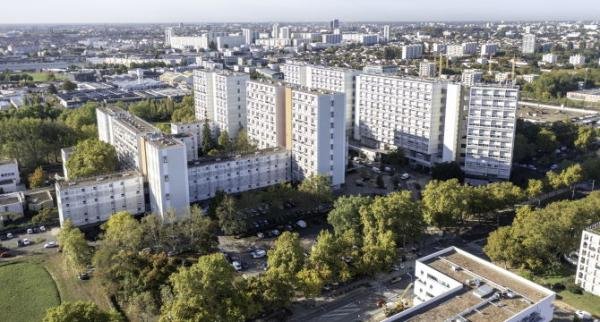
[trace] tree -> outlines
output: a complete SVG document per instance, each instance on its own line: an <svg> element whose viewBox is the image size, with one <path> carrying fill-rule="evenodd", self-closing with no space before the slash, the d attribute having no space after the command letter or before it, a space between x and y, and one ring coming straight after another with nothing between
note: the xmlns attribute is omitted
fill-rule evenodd
<svg viewBox="0 0 600 322"><path fill-rule="evenodd" d="M443 180L458 179L459 183L464 181L464 173L457 162L445 162L443 163L437 163L432 166L431 173L432 179L437 180Z"/></svg>
<svg viewBox="0 0 600 322"><path fill-rule="evenodd" d="M535 145L531 143L525 135L518 132L515 137L514 148L514 162L523 162L527 160L533 156L535 152Z"/></svg>
<svg viewBox="0 0 600 322"><path fill-rule="evenodd" d="M195 113L193 107L189 107L187 106L175 110L172 115L171 120L171 122L177 123L180 122L192 122L196 120Z"/></svg>
<svg viewBox="0 0 600 322"><path fill-rule="evenodd" d="M218 144L221 150L225 152L229 152L232 150L231 141L228 133L226 130L222 130L218 138Z"/></svg>
<svg viewBox="0 0 600 322"><path fill-rule="evenodd" d="M77 89L77 85L74 83L68 80L65 80L62 84L61 86L62 90L67 91L72 91L76 89Z"/></svg>
<svg viewBox="0 0 600 322"><path fill-rule="evenodd" d="M209 217L205 215L199 207L193 206L190 210L190 214L188 218L179 222L178 225L178 230L181 231L182 236L180 239L180 243L186 246L186 250L191 251L197 254L204 255L214 251L218 245L218 241L216 232L217 226Z"/></svg>
<svg viewBox="0 0 600 322"><path fill-rule="evenodd" d="M382 160L381 159L382 163L399 166L405 165L407 161L403 150L399 148L397 148L381 156Z"/></svg>
<svg viewBox="0 0 600 322"><path fill-rule="evenodd" d="M536 144L537 148L546 153L551 153L557 148L559 144L557 140L556 135L550 130L546 128L542 128L538 133L536 139Z"/></svg>
<svg viewBox="0 0 600 322"><path fill-rule="evenodd" d="M549 183L551 187L555 189L559 189L563 187L569 187L573 188L574 185L579 182L583 179L583 169L580 164L575 164L568 167L559 173L552 171L547 172L547 178Z"/></svg>
<svg viewBox="0 0 600 322"><path fill-rule="evenodd" d="M242 153L250 153L256 151L257 148L250 141L247 134L247 130L243 128L239 130L235 140L235 148L237 152Z"/></svg>
<svg viewBox="0 0 600 322"><path fill-rule="evenodd" d="M200 257L197 263L188 268L183 268L178 272L172 275L170 279L172 287L173 297L164 304L160 318L160 322L179 321L244 321L246 317L246 310L245 301L238 287L234 287L235 273L232 267L222 254L217 253Z"/></svg>
<svg viewBox="0 0 600 322"><path fill-rule="evenodd" d="M284 232L276 239L272 248L268 253L268 271L276 273L279 276L281 280L294 284L296 279L296 275L303 267L305 258L303 249L300 244L299 235L296 233Z"/></svg>
<svg viewBox="0 0 600 322"><path fill-rule="evenodd" d="M39 214L34 215L31 220L32 224L48 224L56 222L58 222L59 217L58 212L56 208L43 208L37 213Z"/></svg>
<svg viewBox="0 0 600 322"><path fill-rule="evenodd" d="M587 126L580 126L577 131L577 136L574 142L574 146L579 150L583 151L587 151L596 138L596 134L594 128Z"/></svg>
<svg viewBox="0 0 600 322"><path fill-rule="evenodd" d="M422 200L425 220L428 224L441 228L453 227L464 220L467 213L468 207L465 190L456 178L445 181L441 181L433 180L428 183L423 191L423 196Z"/></svg>
<svg viewBox="0 0 600 322"><path fill-rule="evenodd" d="M384 180L382 175L378 175L376 178L376 183L377 187L381 189L385 189L386 188Z"/></svg>
<svg viewBox="0 0 600 322"><path fill-rule="evenodd" d="M353 196L340 196L334 203L333 208L328 215L328 222L333 228L336 235L341 235L347 231L351 231L356 234L361 234L362 228L361 217L359 211L361 207L370 205L372 201L371 197L363 196Z"/></svg>
<svg viewBox="0 0 600 322"><path fill-rule="evenodd" d="M43 167L37 167L32 174L28 176L29 186L31 188L38 188L43 186L46 178L46 176L42 168Z"/></svg>
<svg viewBox="0 0 600 322"><path fill-rule="evenodd" d="M203 125L202 134L202 149L205 154L207 153L214 148L215 144L214 144L212 136L212 132L210 128L209 122L206 120Z"/></svg>
<svg viewBox="0 0 600 322"><path fill-rule="evenodd" d="M216 213L221 229L225 234L229 235L233 235L243 233L247 229L246 222L239 217L237 213L237 209L235 204L235 200L229 196L225 196L223 200L220 205L216 209Z"/></svg>
<svg viewBox="0 0 600 322"><path fill-rule="evenodd" d="M73 270L79 272L83 270L90 262L91 256L91 250L85 239L84 235L78 228L74 226L70 220L66 220L63 225L58 235L58 241L63 253L64 258L68 267Z"/></svg>
<svg viewBox="0 0 600 322"><path fill-rule="evenodd" d="M322 175L313 175L304 179L298 187L298 191L305 193L318 200L324 202L330 202L333 198L331 187L331 182L329 178Z"/></svg>
<svg viewBox="0 0 600 322"><path fill-rule="evenodd" d="M503 262L508 265L512 265L518 256L519 252L515 239L514 241L510 227L501 227L491 233L487 239L487 242L484 248L486 255L496 262Z"/></svg>
<svg viewBox="0 0 600 322"><path fill-rule="evenodd" d="M114 172L118 166L117 154L115 148L109 144L95 139L88 139L77 144L74 149L73 153L68 160L66 165L68 173L70 179L100 175Z"/></svg>
<svg viewBox="0 0 600 322"><path fill-rule="evenodd" d="M528 184L526 189L526 193L529 198L534 198L540 195L544 190L544 182L541 180L533 179L529 179Z"/></svg>
<svg viewBox="0 0 600 322"><path fill-rule="evenodd" d="M600 180L600 159L598 158L592 157L587 159L582 163L582 167L584 171L584 175L586 179L595 180Z"/></svg>
<svg viewBox="0 0 600 322"><path fill-rule="evenodd" d="M76 302L65 302L58 306L49 308L46 312L42 322L119 322L124 320L115 311L107 312L102 311L96 304L91 302L78 301Z"/></svg>

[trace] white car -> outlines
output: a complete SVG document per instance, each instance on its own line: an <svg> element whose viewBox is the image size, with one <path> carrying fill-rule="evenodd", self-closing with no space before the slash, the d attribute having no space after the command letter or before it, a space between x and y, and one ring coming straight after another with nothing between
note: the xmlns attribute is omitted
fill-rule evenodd
<svg viewBox="0 0 600 322"><path fill-rule="evenodd" d="M592 314L586 311L581 310L577 310L575 313L575 317L576 316L580 319L585 320L592 319Z"/></svg>
<svg viewBox="0 0 600 322"><path fill-rule="evenodd" d="M410 177L410 174L407 173L403 173L400 177L401 180L406 180L410 179L411 175Z"/></svg>
<svg viewBox="0 0 600 322"><path fill-rule="evenodd" d="M233 261L232 264L233 268L237 271L241 271L243 269L242 264L238 261Z"/></svg>
<svg viewBox="0 0 600 322"><path fill-rule="evenodd" d="M262 249L256 249L255 251L251 252L251 254L252 258L256 259L265 257L267 254L266 250Z"/></svg>
<svg viewBox="0 0 600 322"><path fill-rule="evenodd" d="M24 246L26 246L31 245L31 241L28 239L23 239L22 242Z"/></svg>
<svg viewBox="0 0 600 322"><path fill-rule="evenodd" d="M43 247L46 248L54 248L58 246L55 241L50 241L46 243L45 243Z"/></svg>

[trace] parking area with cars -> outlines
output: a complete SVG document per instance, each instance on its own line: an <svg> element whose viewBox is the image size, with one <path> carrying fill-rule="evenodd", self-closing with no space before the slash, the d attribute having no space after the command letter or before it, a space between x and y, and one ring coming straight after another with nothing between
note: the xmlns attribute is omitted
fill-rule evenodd
<svg viewBox="0 0 600 322"><path fill-rule="evenodd" d="M58 247L57 236L59 229L57 228L48 229L42 225L37 227L28 229L22 233L0 233L0 243L2 246L0 249L0 258L4 259L8 259L40 251L51 251Z"/></svg>

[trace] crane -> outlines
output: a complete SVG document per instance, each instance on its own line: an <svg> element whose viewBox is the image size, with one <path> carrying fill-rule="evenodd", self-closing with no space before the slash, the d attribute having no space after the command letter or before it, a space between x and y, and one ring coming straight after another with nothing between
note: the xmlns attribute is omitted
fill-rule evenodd
<svg viewBox="0 0 600 322"><path fill-rule="evenodd" d="M408 308L409 304L404 298L408 292L412 287L414 283L412 281L397 299L396 301L388 303L392 305L385 305L384 310L385 315L388 317L403 311Z"/></svg>

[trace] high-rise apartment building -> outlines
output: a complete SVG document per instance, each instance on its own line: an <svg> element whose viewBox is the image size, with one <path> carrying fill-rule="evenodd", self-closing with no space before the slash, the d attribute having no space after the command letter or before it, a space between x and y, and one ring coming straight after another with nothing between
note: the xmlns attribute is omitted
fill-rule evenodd
<svg viewBox="0 0 600 322"><path fill-rule="evenodd" d="M420 63L419 68L419 76L421 77L428 78L435 77L436 73L437 67L435 62L424 61Z"/></svg>
<svg viewBox="0 0 600 322"><path fill-rule="evenodd" d="M249 139L255 143L259 149L281 147L285 145L285 90L283 85L279 83L271 83L259 81L249 81L247 84L246 94L247 112L247 131Z"/></svg>
<svg viewBox="0 0 600 322"><path fill-rule="evenodd" d="M14 192L19 190L20 178L20 174L17 159L10 159L8 160L0 160L0 194Z"/></svg>
<svg viewBox="0 0 600 322"><path fill-rule="evenodd" d="M542 56L542 61L551 64L556 64L558 59L557 55L553 53L547 53Z"/></svg>
<svg viewBox="0 0 600 322"><path fill-rule="evenodd" d="M332 185L338 187L345 182L346 152L345 109L345 94L320 90L316 91L296 88L286 88L286 148L292 152L292 179L299 181L313 175L323 175L330 178Z"/></svg>
<svg viewBox="0 0 600 322"><path fill-rule="evenodd" d="M586 61L585 56L584 56L580 54L578 54L570 56L569 61L570 64L574 66L579 66L584 65Z"/></svg>
<svg viewBox="0 0 600 322"><path fill-rule="evenodd" d="M355 119L355 78L359 71L345 68L327 67L296 62L289 62L281 66L281 69L284 74L284 78L287 83L306 87L312 89L319 89L347 94L345 103L346 109L346 126L348 133L354 132L356 137L358 129Z"/></svg>
<svg viewBox="0 0 600 322"><path fill-rule="evenodd" d="M336 29L340 28L340 21L337 19L333 19L335 20L330 21L330 30L332 30L332 31Z"/></svg>
<svg viewBox="0 0 600 322"><path fill-rule="evenodd" d="M422 57L423 53L423 48L422 44L409 44L411 45L406 45L402 46L402 59L408 60L411 59L418 59Z"/></svg>
<svg viewBox="0 0 600 322"><path fill-rule="evenodd" d="M209 120L221 131L227 131L231 137L236 136L240 128L246 127L246 83L250 78L248 74L225 71L194 70L194 77L195 114L200 121Z"/></svg>
<svg viewBox="0 0 600 322"><path fill-rule="evenodd" d="M274 38L278 38L280 33L279 31L279 27L280 28L278 23L274 23L272 27L271 37Z"/></svg>
<svg viewBox="0 0 600 322"><path fill-rule="evenodd" d="M522 53L525 54L534 54L536 51L536 36L533 34L528 33L523 35L522 42Z"/></svg>
<svg viewBox="0 0 600 322"><path fill-rule="evenodd" d="M600 297L600 223L596 223L583 230L579 251L577 271L575 278L575 283L586 291Z"/></svg>
<svg viewBox="0 0 600 322"><path fill-rule="evenodd" d="M176 216L180 217L185 216L189 207L188 176L185 170L187 167L187 157L185 144L178 140L170 136L162 134L155 134L147 137L145 141L146 166L145 173L147 177L149 192L149 201L152 211L164 219L168 219L169 212L173 212Z"/></svg>
<svg viewBox="0 0 600 322"><path fill-rule="evenodd" d="M477 85L462 88L458 85L448 85L448 97L454 98L446 104L443 161L455 161L462 165L467 176L478 179L493 180L509 180L511 172L516 124L516 112L519 95L519 89L513 86L485 85Z"/></svg>
<svg viewBox="0 0 600 322"><path fill-rule="evenodd" d="M277 38L286 39L290 39L291 37L291 32L290 27L281 27L279 31L279 37Z"/></svg>
<svg viewBox="0 0 600 322"><path fill-rule="evenodd" d="M248 28L243 28L242 30L242 34L244 42L244 44L249 45L254 44L255 40L258 38L259 34L258 32L252 29Z"/></svg>
<svg viewBox="0 0 600 322"><path fill-rule="evenodd" d="M472 86L474 85L482 82L483 74L482 70L476 69L464 69L461 76L461 81L464 85L468 86Z"/></svg>
<svg viewBox="0 0 600 322"><path fill-rule="evenodd" d="M443 127L443 115L446 101L445 92L447 83L437 80L428 80L376 75L358 75L356 83L356 109L360 130L361 143L369 147L387 150L395 148L402 148L411 162L429 167L438 161L441 151Z"/></svg>
<svg viewBox="0 0 600 322"><path fill-rule="evenodd" d="M388 25L384 25L383 28L383 37L385 41L389 41L390 39L390 26Z"/></svg>
<svg viewBox="0 0 600 322"><path fill-rule="evenodd" d="M96 109L97 125L98 129L99 139L114 146L120 163L123 168L136 169L142 168L143 156L143 137L149 134L159 132L154 126L138 117L130 114L119 108L109 107L101 107Z"/></svg>
<svg viewBox="0 0 600 322"><path fill-rule="evenodd" d="M497 52L499 47L497 43L486 43L481 46L481 56L484 57L488 57L495 56Z"/></svg>

